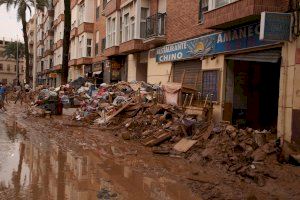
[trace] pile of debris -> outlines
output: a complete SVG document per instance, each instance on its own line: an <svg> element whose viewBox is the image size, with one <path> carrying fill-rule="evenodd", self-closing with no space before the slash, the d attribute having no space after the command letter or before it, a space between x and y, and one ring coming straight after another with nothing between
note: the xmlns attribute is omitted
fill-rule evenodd
<svg viewBox="0 0 300 200"><path fill-rule="evenodd" d="M211 163L219 165L223 168L225 167L228 172L235 174L246 180L252 180L260 186L265 185L265 178L277 178L272 172L267 164L270 160L274 160L275 156L270 156L275 154L278 150L278 145L276 145L276 135L266 130L261 131L250 128L242 129L238 129L226 123L220 123L213 128L207 131L207 133L200 139L199 139L197 147L190 151L187 157L192 161L199 161L205 164Z"/></svg>

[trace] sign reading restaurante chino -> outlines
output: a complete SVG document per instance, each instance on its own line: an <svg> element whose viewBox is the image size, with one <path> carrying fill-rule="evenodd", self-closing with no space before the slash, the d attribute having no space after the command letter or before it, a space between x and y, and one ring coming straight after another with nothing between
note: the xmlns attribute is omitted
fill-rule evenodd
<svg viewBox="0 0 300 200"><path fill-rule="evenodd" d="M260 30L260 24L258 23L253 24L234 29L228 31L215 33L207 35L193 39L164 46L157 49L156 58L156 62L167 62L186 59L193 58L203 58L204 56L211 55L219 54L220 53L231 52L244 49L273 44L274 42L263 41L259 40Z"/></svg>

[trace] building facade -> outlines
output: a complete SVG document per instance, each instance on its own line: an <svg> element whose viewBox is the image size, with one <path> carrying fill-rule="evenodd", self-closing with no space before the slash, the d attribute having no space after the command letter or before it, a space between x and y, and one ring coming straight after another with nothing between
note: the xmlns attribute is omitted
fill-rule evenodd
<svg viewBox="0 0 300 200"><path fill-rule="evenodd" d="M3 39L1 40L0 41L0 81L1 83L10 84L17 83L17 62L15 59L9 58L3 55L4 49L5 51L5 46L9 44L11 42L4 39ZM25 78L24 75L25 69L25 65L24 58L20 59L19 60L19 81L22 82L23 82Z"/></svg>
<svg viewBox="0 0 300 200"><path fill-rule="evenodd" d="M298 34L299 28L292 24L293 32L292 37L278 40L263 38L264 34L272 25L265 24L263 30L260 26L262 20L269 20L261 17L263 12L280 13L274 19L279 20L292 15L283 13L293 13L293 16L300 16L297 7L288 0L188 0L97 0L91 1L71 0L72 27L70 41L69 80L74 80L81 76L96 76L99 83L104 82L108 83L122 81L144 81L150 83L156 83L178 82L198 92L198 99L212 98L214 105L214 121L227 121L244 126L264 129L277 129L278 135L290 142L300 142L300 128L296 121L300 119L299 81L300 47ZM60 70L62 62L63 17L63 0L54 0L54 42L53 69ZM272 27L286 24L279 22ZM278 33L283 34L285 29L281 29Z"/></svg>

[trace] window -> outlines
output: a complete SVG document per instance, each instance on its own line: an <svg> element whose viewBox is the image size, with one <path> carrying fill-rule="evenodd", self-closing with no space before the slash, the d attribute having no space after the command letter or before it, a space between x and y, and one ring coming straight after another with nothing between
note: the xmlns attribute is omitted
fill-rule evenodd
<svg viewBox="0 0 300 200"><path fill-rule="evenodd" d="M0 63L0 71L3 71L3 65L4 64Z"/></svg>
<svg viewBox="0 0 300 200"><path fill-rule="evenodd" d="M218 99L218 94L219 76L218 78L219 71L217 70L209 70L207 71L203 71L202 84L202 95L204 99L208 95L210 99L211 94L212 95L212 99L213 101L217 101Z"/></svg>
<svg viewBox="0 0 300 200"><path fill-rule="evenodd" d="M130 23L131 29L131 39L134 39L135 37L135 17L131 17L131 22L130 20L131 25Z"/></svg>
<svg viewBox="0 0 300 200"><path fill-rule="evenodd" d="M145 38L146 36L146 22L148 15L148 8L141 8L141 15L140 30L140 36L141 38Z"/></svg>
<svg viewBox="0 0 300 200"><path fill-rule="evenodd" d="M123 27L122 29L123 23L123 19L121 15L120 17L120 34L118 35L120 35L119 39L119 43L122 43L122 39L123 35L122 36L123 33L123 29L122 31Z"/></svg>
<svg viewBox="0 0 300 200"><path fill-rule="evenodd" d="M86 53L87 57L91 57L92 55L92 39L87 39L87 55Z"/></svg>
<svg viewBox="0 0 300 200"><path fill-rule="evenodd" d="M115 28L116 30L115 24L116 26L116 19L114 19L116 18L112 19L112 28L111 26L112 34L112 44L114 47L115 43L116 32Z"/></svg>
<svg viewBox="0 0 300 200"><path fill-rule="evenodd" d="M49 68L51 69L53 66L53 62L51 58L49 61Z"/></svg>
<svg viewBox="0 0 300 200"><path fill-rule="evenodd" d="M199 21L200 23L204 21L204 12L208 11L208 0L199 0Z"/></svg>
<svg viewBox="0 0 300 200"><path fill-rule="evenodd" d="M41 61L41 72L45 71L44 70L44 61Z"/></svg>
<svg viewBox="0 0 300 200"><path fill-rule="evenodd" d="M8 63L7 67L7 71L10 71L10 65Z"/></svg>
<svg viewBox="0 0 300 200"><path fill-rule="evenodd" d="M82 45L83 41L83 35L81 38L80 36L79 43L78 56L81 57L82 57L82 49L83 43Z"/></svg>
<svg viewBox="0 0 300 200"><path fill-rule="evenodd" d="M79 4L79 8L78 13L79 13L78 18L78 25L79 25L84 22L84 10L85 4L84 3L80 5Z"/></svg>
<svg viewBox="0 0 300 200"><path fill-rule="evenodd" d="M105 47L106 49L106 38L103 38L101 44L101 51L103 54Z"/></svg>
<svg viewBox="0 0 300 200"><path fill-rule="evenodd" d="M116 29L115 25L116 21L115 23L115 18L111 19L110 17L107 22L108 27L107 34L107 47L110 47L115 46L115 34L116 36L115 27Z"/></svg>
<svg viewBox="0 0 300 200"><path fill-rule="evenodd" d="M217 9L218 8L230 3L232 3L238 0L209 0L209 10Z"/></svg>
<svg viewBox="0 0 300 200"><path fill-rule="evenodd" d="M99 5L96 9L96 21L98 21L100 16L100 9Z"/></svg>
<svg viewBox="0 0 300 200"><path fill-rule="evenodd" d="M21 65L21 71L24 72L24 67L25 66Z"/></svg>
<svg viewBox="0 0 300 200"><path fill-rule="evenodd" d="M99 31L96 31L96 35L95 48L95 56L97 56L99 52L99 38L100 34L99 36Z"/></svg>
<svg viewBox="0 0 300 200"><path fill-rule="evenodd" d="M129 40L129 33L130 35L129 30L129 13L128 13L124 15L124 37L123 42L125 42Z"/></svg>
<svg viewBox="0 0 300 200"><path fill-rule="evenodd" d="M17 70L17 66L15 64L14 69L15 73Z"/></svg>

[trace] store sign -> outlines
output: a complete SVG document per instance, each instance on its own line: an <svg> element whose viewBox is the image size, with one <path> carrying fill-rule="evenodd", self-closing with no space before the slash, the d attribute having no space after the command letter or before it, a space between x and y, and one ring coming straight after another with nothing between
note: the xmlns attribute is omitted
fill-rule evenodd
<svg viewBox="0 0 300 200"><path fill-rule="evenodd" d="M261 41L259 38L260 32L260 24L258 23L249 25L227 31L215 33L208 35L189 40L168 45L161 47L157 49L156 60L158 62L167 62L180 60L192 58L202 58L205 56L234 51L257 47L267 45L274 44L274 42Z"/></svg>
<svg viewBox="0 0 300 200"><path fill-rule="evenodd" d="M291 22L292 17L290 13L284 13L266 12L262 12L261 17L261 21L260 25L261 27L260 36L260 40L269 41L289 41L291 38L292 23Z"/></svg>

